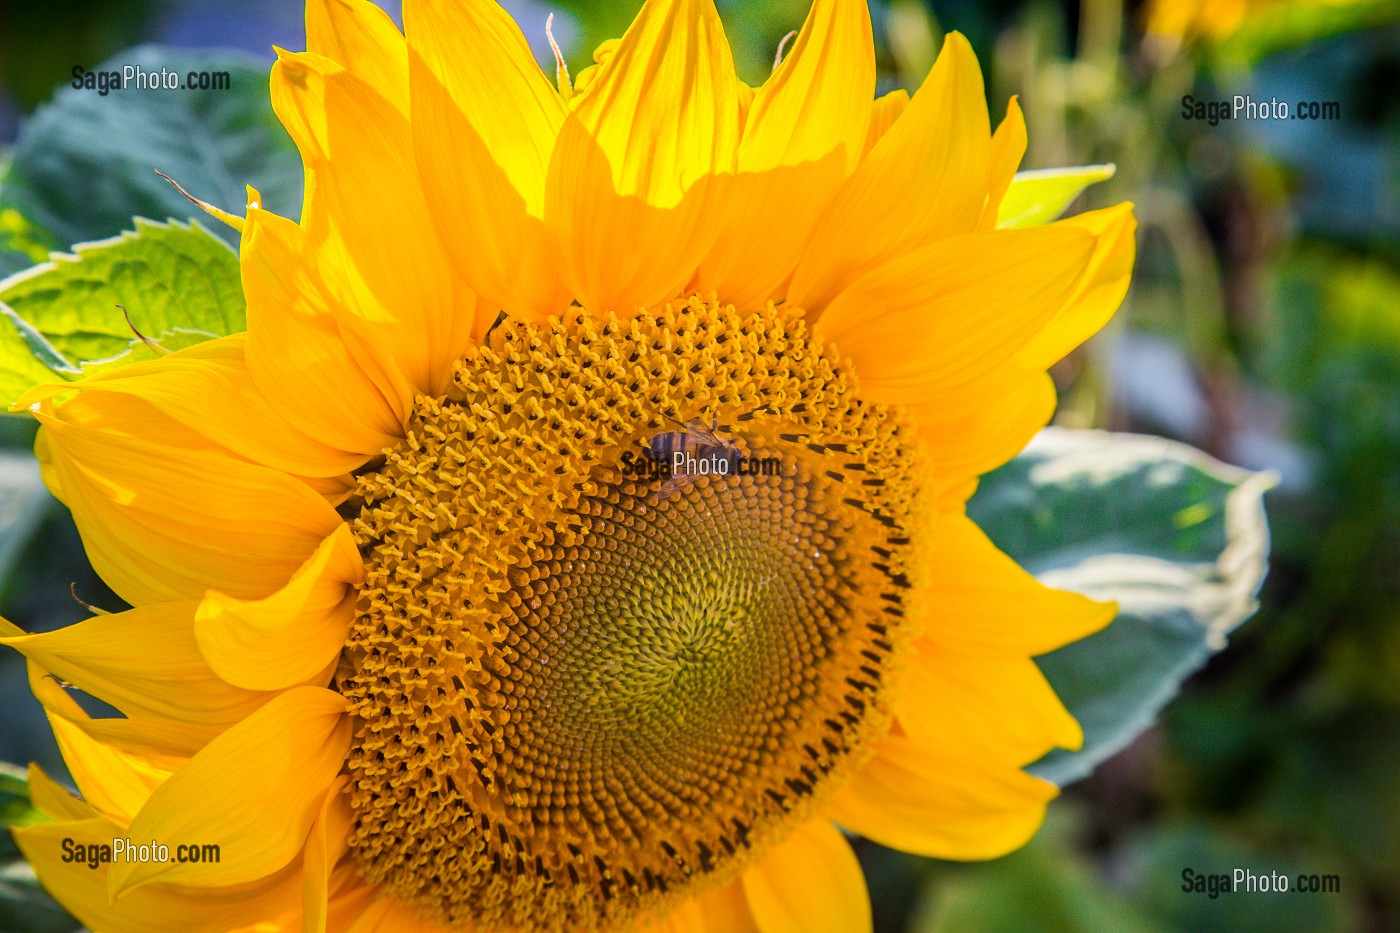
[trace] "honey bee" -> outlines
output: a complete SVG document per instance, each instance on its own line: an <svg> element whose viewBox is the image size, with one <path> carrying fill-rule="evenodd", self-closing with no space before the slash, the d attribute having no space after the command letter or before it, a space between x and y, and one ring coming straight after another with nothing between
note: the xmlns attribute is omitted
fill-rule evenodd
<svg viewBox="0 0 1400 933"><path fill-rule="evenodd" d="M718 432L717 412L708 427L698 418L685 423L665 415L679 429L658 433L648 440L648 454L657 464L669 464L672 470L658 492L658 498L663 500L679 492L703 475L733 475L743 455L734 438L721 436Z"/></svg>

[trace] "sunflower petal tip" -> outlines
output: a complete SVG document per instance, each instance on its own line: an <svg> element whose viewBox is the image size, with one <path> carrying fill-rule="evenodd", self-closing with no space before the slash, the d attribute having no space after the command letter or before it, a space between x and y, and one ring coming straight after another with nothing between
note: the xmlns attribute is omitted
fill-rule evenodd
<svg viewBox="0 0 1400 933"><path fill-rule="evenodd" d="M1057 740L1059 747L1071 752L1077 752L1083 749L1084 741L1084 735L1082 727L1074 716L1069 713L1069 720L1073 728L1067 726L1065 735Z"/></svg>
<svg viewBox="0 0 1400 933"><path fill-rule="evenodd" d="M1114 600L1100 600L1080 595L1078 601L1082 607L1082 623L1079 627L1080 633L1075 640L1085 638L1104 630L1116 620L1119 614L1119 603Z"/></svg>
<svg viewBox="0 0 1400 933"><path fill-rule="evenodd" d="M963 33L957 30L952 30L946 34L944 44L944 50L954 49L959 53L973 56L975 61L975 54L969 41Z"/></svg>

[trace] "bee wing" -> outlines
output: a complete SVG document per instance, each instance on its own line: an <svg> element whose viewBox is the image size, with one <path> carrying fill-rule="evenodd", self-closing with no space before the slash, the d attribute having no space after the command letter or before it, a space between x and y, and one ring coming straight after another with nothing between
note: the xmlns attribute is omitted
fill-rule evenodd
<svg viewBox="0 0 1400 933"><path fill-rule="evenodd" d="M671 477L664 481L657 491L657 501L663 501L682 491L696 480L696 476L682 473Z"/></svg>

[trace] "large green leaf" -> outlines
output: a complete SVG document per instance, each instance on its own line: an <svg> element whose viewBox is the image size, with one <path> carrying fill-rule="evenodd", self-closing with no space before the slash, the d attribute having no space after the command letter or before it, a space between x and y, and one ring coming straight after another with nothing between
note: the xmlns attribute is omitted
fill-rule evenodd
<svg viewBox="0 0 1400 933"><path fill-rule="evenodd" d="M73 255L56 254L53 260L0 281L0 402L7 406L38 382L77 378L96 370L152 357L158 352L133 334L132 327L167 351L245 329L245 308L237 259L232 250L196 222L162 224L136 219L136 232L76 247Z"/></svg>
<svg viewBox="0 0 1400 933"><path fill-rule="evenodd" d="M300 204L301 166L295 147L272 113L268 88L268 66L251 57L231 52L208 53L148 45L126 50L92 69L97 72L122 71L123 65L158 73L162 67L184 76L190 71L228 72L229 88L221 90L141 90L133 86L106 94L64 85L26 124L13 151L13 161L0 194L0 209L15 208L28 222L54 235L65 245L112 236L129 226L132 215L162 219L200 217L202 212L154 173L160 170L206 201L238 212L246 201L245 184L260 188L265 207L295 217ZM233 243L234 233L221 229L218 233Z"/></svg>
<svg viewBox="0 0 1400 933"><path fill-rule="evenodd" d="M0 763L0 930L30 933L70 933L81 928L39 885L31 868L22 858L10 835L9 828L27 825L46 819L30 805L26 776L23 771L12 765Z"/></svg>
<svg viewBox="0 0 1400 933"><path fill-rule="evenodd" d="M968 510L1001 548L1047 584L1119 603L1119 617L1104 631L1038 659L1050 682L1084 728L1085 746L1080 752L1054 751L1030 770L1062 786L1080 778L1147 728L1186 678L1226 644L1227 634L1254 612L1256 594L1265 573L1269 538L1261 498L1273 478L1225 466L1186 446L1159 438L1051 429L1043 432L1019 458L986 478Z"/></svg>

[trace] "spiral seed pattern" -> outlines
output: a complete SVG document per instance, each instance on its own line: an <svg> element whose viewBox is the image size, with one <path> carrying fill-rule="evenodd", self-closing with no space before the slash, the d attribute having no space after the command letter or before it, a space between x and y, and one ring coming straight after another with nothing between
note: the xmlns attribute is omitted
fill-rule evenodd
<svg viewBox="0 0 1400 933"><path fill-rule="evenodd" d="M357 730L349 762L356 824L350 841L365 880L383 884L439 924L473 930L622 928L735 876L835 789L889 725L884 693L914 628L908 596L917 576L917 453L898 411L857 401L839 355L812 340L796 311L737 312L696 301L630 319L575 317L547 324L504 323L461 364L445 397L418 399L406 442L361 474L348 510L368 571L336 684L351 702ZM661 496L658 481L624 468L658 432L712 413L745 456L779 457L778 475L705 476Z"/></svg>

